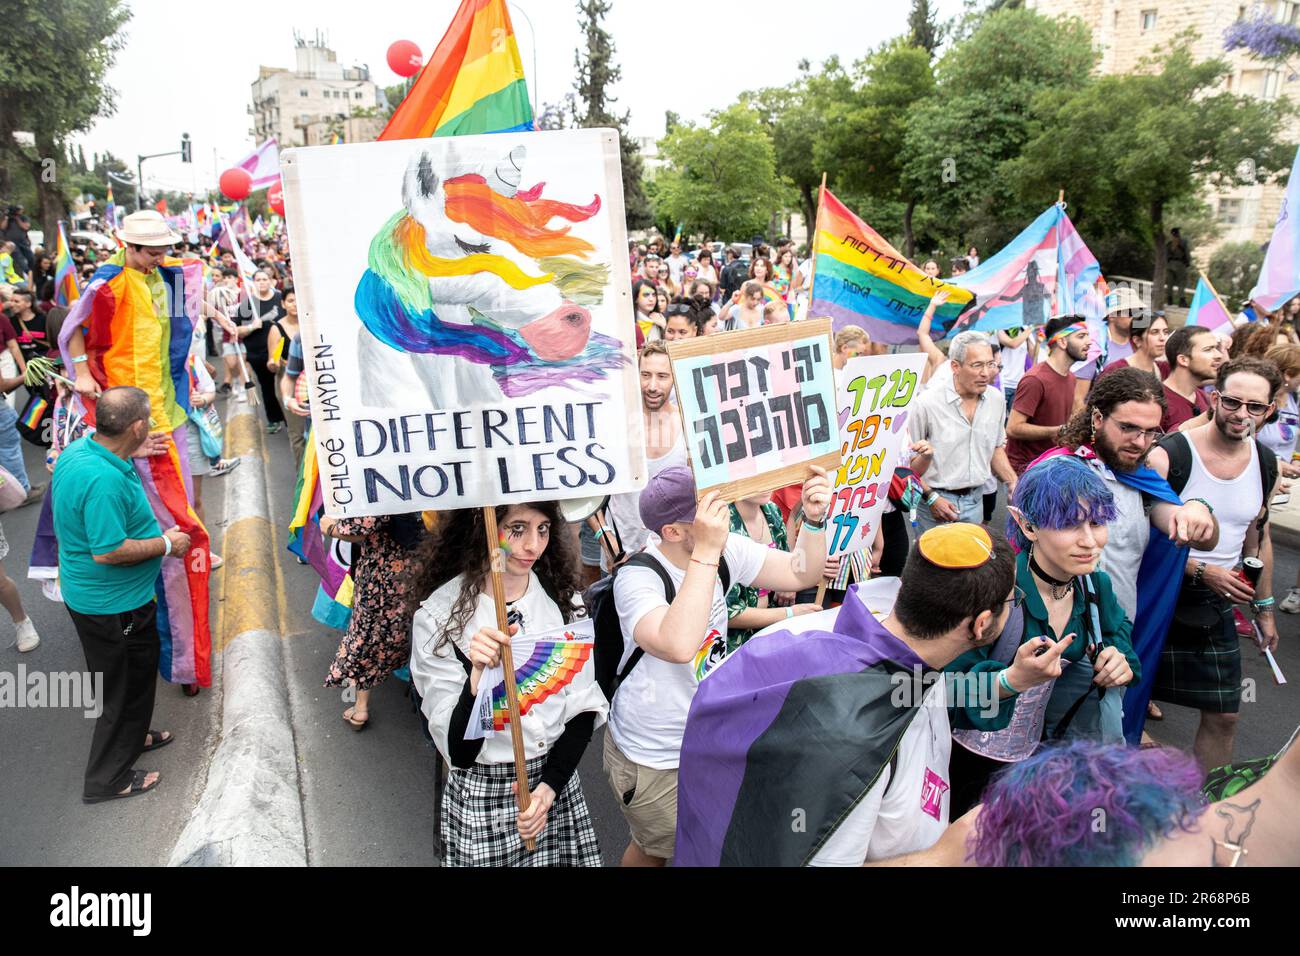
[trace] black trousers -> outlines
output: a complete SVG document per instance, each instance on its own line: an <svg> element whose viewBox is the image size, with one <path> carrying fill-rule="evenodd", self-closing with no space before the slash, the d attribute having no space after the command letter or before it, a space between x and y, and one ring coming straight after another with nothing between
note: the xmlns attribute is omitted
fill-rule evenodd
<svg viewBox="0 0 1300 956"><path fill-rule="evenodd" d="M280 402L275 374L268 369L269 354L265 352L259 353L248 351L245 357L250 372L254 374L260 386L262 398L268 423L282 423L286 421Z"/></svg>
<svg viewBox="0 0 1300 956"><path fill-rule="evenodd" d="M882 576L900 576L906 563L910 548L907 517L904 512L896 510L883 515L882 524L884 543L880 564Z"/></svg>
<svg viewBox="0 0 1300 956"><path fill-rule="evenodd" d="M84 651L88 671L103 674L102 712L95 725L83 790L85 797L103 797L122 791L130 784L133 766L144 746L154 706L160 650L156 619L156 601L151 601L133 611L117 614L87 615L68 609Z"/></svg>

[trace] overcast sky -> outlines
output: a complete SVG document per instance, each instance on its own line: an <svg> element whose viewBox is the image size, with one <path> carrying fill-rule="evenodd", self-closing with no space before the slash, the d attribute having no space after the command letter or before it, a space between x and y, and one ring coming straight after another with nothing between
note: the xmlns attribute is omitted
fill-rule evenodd
<svg viewBox="0 0 1300 956"><path fill-rule="evenodd" d="M210 187L220 171L253 149L250 87L260 65L294 67L294 29L309 37L322 30L343 65L367 64L380 87L399 82L384 60L389 43L404 38L416 41L427 58L445 30L460 0L291 0L275 3L240 0L183 8L195 20L178 29L176 3L159 0L134 0L125 46L108 78L117 95L117 111L80 139L87 153L108 150L134 166L135 155L178 150L182 130L192 135L194 164L187 166L175 158L151 159L144 168L149 186L180 190ZM615 0L605 26L612 33L623 78L617 88L618 108L631 110L630 130L634 136L662 136L666 109L692 120L730 103L741 90L793 80L801 57L817 62L833 54L850 61L905 29L909 0L758 0L651 3L640 0ZM557 101L572 90L574 52L579 36L573 0L527 0L509 4L527 80L541 103ZM960 13L963 0L939 0L942 17Z"/></svg>

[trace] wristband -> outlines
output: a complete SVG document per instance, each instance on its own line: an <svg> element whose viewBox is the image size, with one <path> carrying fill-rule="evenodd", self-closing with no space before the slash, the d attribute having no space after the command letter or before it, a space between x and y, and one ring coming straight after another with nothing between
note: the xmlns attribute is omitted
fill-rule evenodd
<svg viewBox="0 0 1300 956"><path fill-rule="evenodd" d="M998 683L1010 696L1017 696L1019 693L1010 683L1006 675L1009 668L1004 668L998 672Z"/></svg>
<svg viewBox="0 0 1300 956"><path fill-rule="evenodd" d="M1203 561L1199 561L1192 577L1192 585L1200 585L1206 568L1206 563Z"/></svg>
<svg viewBox="0 0 1300 956"><path fill-rule="evenodd" d="M823 532L826 527L826 522L824 519L820 522L814 522L806 518L804 518L803 527L808 530L814 532Z"/></svg>
<svg viewBox="0 0 1300 956"><path fill-rule="evenodd" d="M162 539L164 542L164 557L170 556L172 549L172 545L169 538L165 535L161 535Z"/></svg>
<svg viewBox="0 0 1300 956"><path fill-rule="evenodd" d="M73 357L72 362L74 364L78 364L88 362L88 356L84 354L82 355Z"/></svg>
<svg viewBox="0 0 1300 956"><path fill-rule="evenodd" d="M1214 512L1214 508L1207 500L1201 497L1188 498L1184 503L1185 504L1196 502L1201 503L1213 516Z"/></svg>
<svg viewBox="0 0 1300 956"><path fill-rule="evenodd" d="M924 503L928 506L932 506L941 497L937 491L931 491L929 495L924 498Z"/></svg>
<svg viewBox="0 0 1300 956"><path fill-rule="evenodd" d="M692 562L708 567L715 568L715 569L719 566L717 562L707 562L691 557L689 560Z"/></svg>
<svg viewBox="0 0 1300 956"><path fill-rule="evenodd" d="M785 616L787 620L792 619L794 615L793 607L787 607Z"/></svg>
<svg viewBox="0 0 1300 956"><path fill-rule="evenodd" d="M1258 600L1252 600L1251 604L1252 608L1258 612L1266 610L1271 611L1276 603L1275 597L1271 596L1266 598Z"/></svg>

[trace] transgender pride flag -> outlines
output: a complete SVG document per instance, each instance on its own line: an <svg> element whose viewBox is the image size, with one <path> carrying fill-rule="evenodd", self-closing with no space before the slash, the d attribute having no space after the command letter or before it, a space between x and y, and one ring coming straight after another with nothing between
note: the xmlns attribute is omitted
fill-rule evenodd
<svg viewBox="0 0 1300 956"><path fill-rule="evenodd" d="M964 312L957 325L962 329L971 328L981 331L1044 325L1054 316L1079 314L1099 324L1105 313L1106 286L1098 263L1067 216L1061 203L1048 208L1007 246L969 272L947 281L975 294L975 305Z"/></svg>
<svg viewBox="0 0 1300 956"><path fill-rule="evenodd" d="M1232 317L1219 298L1216 292L1205 277L1201 276L1198 281L1188 313L1185 325L1196 325L1212 331L1222 330L1227 334L1231 334L1233 326Z"/></svg>
<svg viewBox="0 0 1300 956"><path fill-rule="evenodd" d="M262 143L253 152L236 163L236 167L243 169L249 173L251 178L250 188L254 191L267 188L280 180L280 166L277 141L273 138Z"/></svg>
<svg viewBox="0 0 1300 956"><path fill-rule="evenodd" d="M1288 301L1300 293L1300 150L1298 150L1257 284L1250 293L1250 299L1270 312L1278 310Z"/></svg>

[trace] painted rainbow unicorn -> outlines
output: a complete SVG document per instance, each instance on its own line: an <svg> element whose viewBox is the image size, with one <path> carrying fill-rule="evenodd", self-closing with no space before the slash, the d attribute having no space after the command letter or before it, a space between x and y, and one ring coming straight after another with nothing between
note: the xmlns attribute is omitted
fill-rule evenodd
<svg viewBox="0 0 1300 956"><path fill-rule="evenodd" d="M601 304L609 278L609 264L592 260L596 247L571 233L571 225L550 228L556 218L570 224L588 220L600 211L599 195L584 206L542 198L544 183L520 190L526 147L518 145L497 163L464 163L451 144L440 161L426 150L411 158L402 185L403 210L393 216L370 243L367 269L356 288L355 309L363 325L358 335L364 404L391 406L395 395L424 394L438 407L457 407L525 396L550 386L591 387L593 397L602 397L597 386L626 363L619 340L592 331L589 307Z"/></svg>

